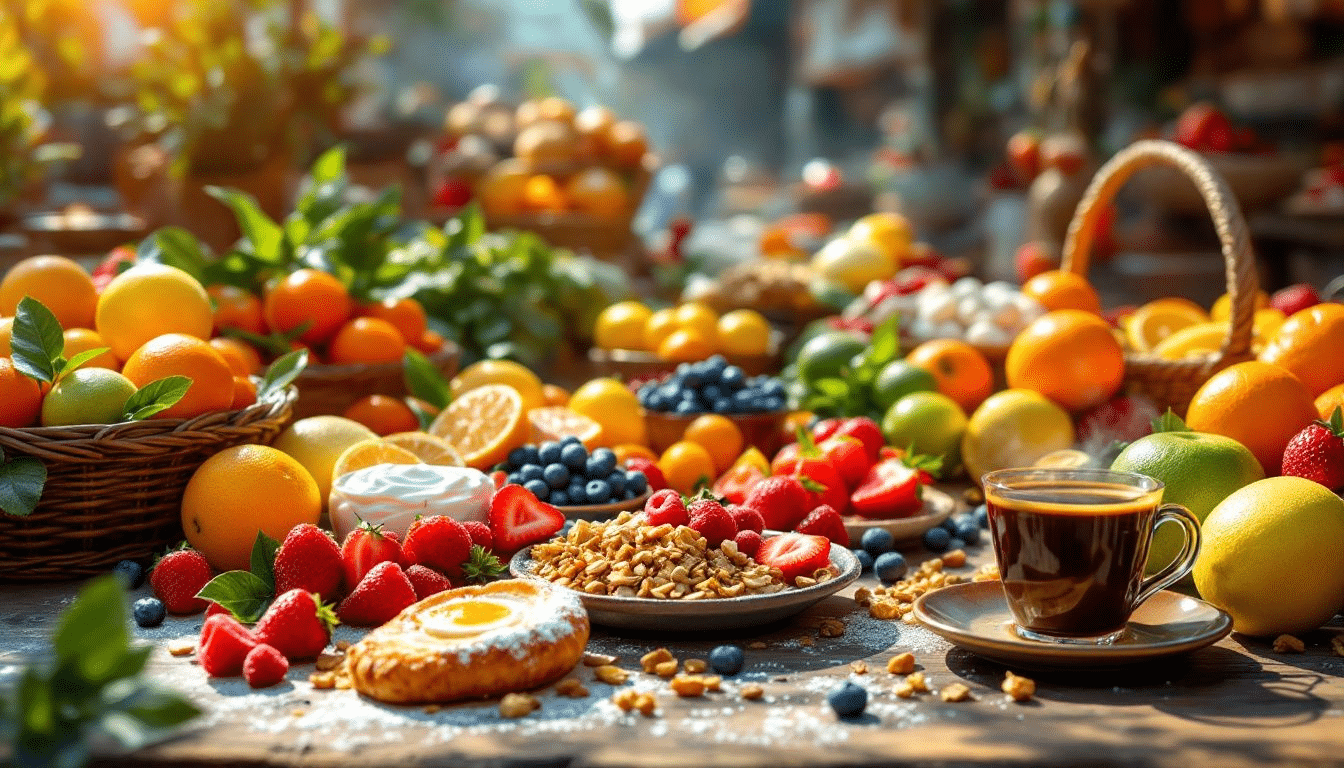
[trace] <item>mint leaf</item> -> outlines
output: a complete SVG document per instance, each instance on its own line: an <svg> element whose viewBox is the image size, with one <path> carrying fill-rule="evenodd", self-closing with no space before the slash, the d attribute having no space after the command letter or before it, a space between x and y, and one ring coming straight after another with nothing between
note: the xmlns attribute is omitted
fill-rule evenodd
<svg viewBox="0 0 1344 768"><path fill-rule="evenodd" d="M446 407L451 399L449 386L438 369L422 354L416 350L408 349L404 357L404 376L407 388L412 396L422 400L439 409Z"/></svg>
<svg viewBox="0 0 1344 768"><path fill-rule="evenodd" d="M260 619L273 596L273 587L268 586L262 578L248 571L228 571L215 577L196 594L197 598L218 603L240 621L246 623L253 623Z"/></svg>
<svg viewBox="0 0 1344 768"><path fill-rule="evenodd" d="M201 710L189 701L176 693L153 684L146 683L139 686L127 697L118 703L116 708L138 721L143 726L152 729L163 729L181 724L200 714ZM122 743L131 750L148 744L148 740L130 744Z"/></svg>
<svg viewBox="0 0 1344 768"><path fill-rule="evenodd" d="M144 420L172 407L187 393L193 382L190 378L183 376L171 376L153 381L136 391L128 400L124 408L123 418L133 421Z"/></svg>
<svg viewBox="0 0 1344 768"><path fill-rule="evenodd" d="M126 594L121 582L115 578L100 578L88 584L60 620L53 638L53 646L59 665L75 663L83 680L102 685L119 676L114 673L128 650L129 640L127 625Z"/></svg>
<svg viewBox="0 0 1344 768"><path fill-rule="evenodd" d="M274 567L275 557L280 545L279 541L269 536L263 531L259 530L250 555L250 572L262 580L270 589L273 594L275 587Z"/></svg>
<svg viewBox="0 0 1344 768"><path fill-rule="evenodd" d="M261 402L275 398L287 388L304 370L308 362L308 349L299 349L290 352L276 359L267 369L258 388L257 401Z"/></svg>
<svg viewBox="0 0 1344 768"><path fill-rule="evenodd" d="M851 388L848 382L843 379L837 378L822 378L812 382L812 388L817 392L828 397L842 400L848 398L851 393Z"/></svg>
<svg viewBox="0 0 1344 768"><path fill-rule="evenodd" d="M1151 424L1154 433L1173 432L1179 432L1190 431L1185 422L1169 408L1166 412L1157 419L1153 420Z"/></svg>
<svg viewBox="0 0 1344 768"><path fill-rule="evenodd" d="M898 316L893 316L874 329L869 343L869 347L864 356L864 365L879 368L896 359L899 353Z"/></svg>
<svg viewBox="0 0 1344 768"><path fill-rule="evenodd" d="M68 373L77 369L85 363L108 351L107 347L93 349L84 351L67 360L62 361L57 374L57 378L63 377Z"/></svg>
<svg viewBox="0 0 1344 768"><path fill-rule="evenodd" d="M0 511L16 517L26 517L35 511L43 492L47 476L47 471L42 461L34 457L17 457L5 463L3 451L0 451Z"/></svg>
<svg viewBox="0 0 1344 768"><path fill-rule="evenodd" d="M38 300L25 296L17 306L12 329L11 348L15 368L25 375L40 382L51 383L57 379L58 363L64 350L63 330L54 315Z"/></svg>

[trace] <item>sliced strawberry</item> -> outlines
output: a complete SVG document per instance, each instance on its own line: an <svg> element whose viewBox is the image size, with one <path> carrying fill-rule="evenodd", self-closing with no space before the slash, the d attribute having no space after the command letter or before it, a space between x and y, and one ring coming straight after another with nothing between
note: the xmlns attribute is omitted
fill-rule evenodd
<svg viewBox="0 0 1344 768"><path fill-rule="evenodd" d="M795 533L787 533L764 540L754 558L757 562L781 570L784 583L793 584L795 579L800 576L811 576L815 571L828 567L831 543L826 537Z"/></svg>
<svg viewBox="0 0 1344 768"><path fill-rule="evenodd" d="M288 660L275 648L266 644L258 644L248 652L241 669L243 676L251 688L257 689L269 687L283 681L289 669Z"/></svg>
<svg viewBox="0 0 1344 768"><path fill-rule="evenodd" d="M800 533L825 537L833 543L848 548L850 544L850 539L841 516L835 509L826 505L822 505L813 510L794 530Z"/></svg>
<svg viewBox="0 0 1344 768"><path fill-rule="evenodd" d="M853 512L869 519L886 519L908 517L918 512L922 507L922 496L919 470L908 466L900 460L888 459L875 464L851 495L850 501Z"/></svg>
<svg viewBox="0 0 1344 768"><path fill-rule="evenodd" d="M545 540L560 530L564 526L565 517L556 507L542 502L521 486L507 485L495 493L489 513L489 522L496 550L502 553L511 553L531 544Z"/></svg>
<svg viewBox="0 0 1344 768"><path fill-rule="evenodd" d="M401 563L403 555L399 538L395 532L383 530L383 526L361 521L360 525L349 533L341 547L340 552L342 558L346 585L352 590L373 567L383 562Z"/></svg>
<svg viewBox="0 0 1344 768"><path fill-rule="evenodd" d="M507 484L508 473L502 470L497 470L489 474L489 476L496 490L498 490Z"/></svg>

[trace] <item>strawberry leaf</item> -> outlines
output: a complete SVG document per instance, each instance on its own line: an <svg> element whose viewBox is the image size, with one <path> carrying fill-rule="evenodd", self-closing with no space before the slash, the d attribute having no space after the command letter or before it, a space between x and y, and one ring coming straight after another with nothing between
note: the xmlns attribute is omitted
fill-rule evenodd
<svg viewBox="0 0 1344 768"><path fill-rule="evenodd" d="M1337 405L1328 419L1316 422L1328 430L1337 437L1344 437L1344 409Z"/></svg>
<svg viewBox="0 0 1344 768"><path fill-rule="evenodd" d="M408 391L414 397L429 403L433 407L441 409L447 406L451 399L449 386L438 369L421 352L407 349L404 358L404 376Z"/></svg>
<svg viewBox="0 0 1344 768"><path fill-rule="evenodd" d="M921 470L936 478L941 478L944 462L943 456L930 456L915 453L913 444L911 444L900 461L906 466L912 469Z"/></svg>
<svg viewBox="0 0 1344 768"><path fill-rule="evenodd" d="M32 514L40 500L47 477L47 471L44 464L36 457L18 457L4 462L4 452L0 449L0 511L16 517L25 517Z"/></svg>
<svg viewBox="0 0 1344 768"><path fill-rule="evenodd" d="M1185 422L1169 408L1164 415L1153 421L1151 425L1154 433L1190 431Z"/></svg>
<svg viewBox="0 0 1344 768"><path fill-rule="evenodd" d="M827 491L828 487L812 478L804 476L799 476L798 479L801 485L806 489L814 493L823 493Z"/></svg>
<svg viewBox="0 0 1344 768"><path fill-rule="evenodd" d="M864 366L879 369L897 358L899 354L899 336L898 331L899 317L894 315L875 328L871 337L868 350L864 354Z"/></svg>
<svg viewBox="0 0 1344 768"><path fill-rule="evenodd" d="M59 322L47 307L32 297L25 296L17 306L12 327L11 352L15 368L28 377L43 383L53 383L57 378L64 349L63 331Z"/></svg>
<svg viewBox="0 0 1344 768"><path fill-rule="evenodd" d="M308 349L299 349L291 351L275 360L267 369L258 388L257 401L262 402L279 396L304 370L308 362Z"/></svg>
<svg viewBox="0 0 1344 768"><path fill-rule="evenodd" d="M274 561L281 542L269 536L263 531L259 530L250 555L250 572L265 582L273 593L275 588Z"/></svg>
<svg viewBox="0 0 1344 768"><path fill-rule="evenodd" d="M480 545L473 545L468 559L461 567L463 574L469 583L485 583L493 580L505 573L507 569L500 559Z"/></svg>
<svg viewBox="0 0 1344 768"><path fill-rule="evenodd" d="M215 602L228 611L242 623L255 623L263 615L273 596L273 587L268 586L260 577L248 571L228 571L215 577L196 594L197 598Z"/></svg>
<svg viewBox="0 0 1344 768"><path fill-rule="evenodd" d="M818 458L823 456L823 452L818 447L810 431L805 427L799 426L796 431L796 438L800 448L799 455L808 458Z"/></svg>
<svg viewBox="0 0 1344 768"><path fill-rule="evenodd" d="M192 384L192 380L184 376L170 376L153 381L136 391L125 404L123 418L132 421L144 420L172 407L186 394Z"/></svg>

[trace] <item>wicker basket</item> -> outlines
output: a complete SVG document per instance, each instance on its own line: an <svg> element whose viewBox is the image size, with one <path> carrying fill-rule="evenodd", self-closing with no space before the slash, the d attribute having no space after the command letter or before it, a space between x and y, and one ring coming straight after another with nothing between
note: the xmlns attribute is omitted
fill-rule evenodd
<svg viewBox="0 0 1344 768"><path fill-rule="evenodd" d="M0 582L45 582L79 578L105 572L122 559L143 561L183 538L180 504L184 489L194 471L208 458L224 448L249 443L270 444L290 419L297 392L292 386L279 398L238 411L209 413L192 419L153 419L107 426L91 425L63 427L0 428L0 444L7 459L24 456L40 458L48 472L45 490L37 509L27 518L0 513Z"/></svg>
<svg viewBox="0 0 1344 768"><path fill-rule="evenodd" d="M1064 247L1062 270L1087 274L1090 248L1098 218L1123 184L1138 170L1155 166L1170 166L1193 180L1213 220L1225 262L1226 285L1231 304L1228 334L1219 352L1211 357L1173 361L1132 353L1126 355L1125 385L1132 391L1148 396L1164 409L1168 407L1183 415L1197 389L1221 368L1253 358L1251 344L1258 279L1246 224L1237 201L1222 178L1199 154L1168 141L1140 141L1119 152L1100 169L1088 187L1070 223Z"/></svg>
<svg viewBox="0 0 1344 768"><path fill-rule="evenodd" d="M399 361L391 363L338 365L309 365L294 382L300 391L294 410L295 419L328 414L340 415L356 401L369 395L380 394L401 398L408 394L404 378L403 364ZM448 379L456 374L460 361L460 349L453 341L447 341L439 351L428 356L429 361Z"/></svg>

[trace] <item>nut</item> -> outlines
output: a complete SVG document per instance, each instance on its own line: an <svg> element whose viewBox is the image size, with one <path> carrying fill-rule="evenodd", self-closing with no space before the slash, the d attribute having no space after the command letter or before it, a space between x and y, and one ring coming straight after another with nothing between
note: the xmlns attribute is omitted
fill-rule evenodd
<svg viewBox="0 0 1344 768"><path fill-rule="evenodd" d="M345 657L345 653L325 651L325 650L320 653L315 662L315 666L318 671L327 671L335 669L341 665L344 661Z"/></svg>
<svg viewBox="0 0 1344 768"><path fill-rule="evenodd" d="M641 693L636 695L634 702L634 708L646 717L650 717L654 714L657 704L656 699L652 694L646 693Z"/></svg>
<svg viewBox="0 0 1344 768"><path fill-rule="evenodd" d="M613 665L619 660L617 656L589 652L585 652L582 659L583 665L589 667L596 667Z"/></svg>
<svg viewBox="0 0 1344 768"><path fill-rule="evenodd" d="M1330 642L1332 650L1337 656L1344 656L1344 635L1335 635Z"/></svg>
<svg viewBox="0 0 1344 768"><path fill-rule="evenodd" d="M806 636L801 638L799 642L802 647L812 647L815 645L815 641L810 636Z"/></svg>
<svg viewBox="0 0 1344 768"><path fill-rule="evenodd" d="M616 692L612 695L611 700L616 706L624 712L629 712L633 710L635 706L635 702L638 695L634 689L630 688L626 688Z"/></svg>
<svg viewBox="0 0 1344 768"><path fill-rule="evenodd" d="M824 638L836 638L844 635L845 631L845 624L838 619L832 618L822 619L818 627L818 636Z"/></svg>
<svg viewBox="0 0 1344 768"><path fill-rule="evenodd" d="M567 677L556 684L555 689L557 695L573 698L586 698L590 693L578 678L572 677Z"/></svg>
<svg viewBox="0 0 1344 768"><path fill-rule="evenodd" d="M964 576L943 572L944 566L954 567L965 564L965 552L958 550L938 558L926 560L907 578L886 587L880 587L872 591L860 590L855 593L856 602L867 607L870 617L886 620L900 618L907 623L916 623L911 612L913 602L922 595L939 588L964 581ZM973 582L999 579L997 567L991 564L980 567L972 577Z"/></svg>
<svg viewBox="0 0 1344 768"><path fill-rule="evenodd" d="M683 667L686 673L691 674L700 674L705 672L708 668L707 662L703 659L693 658L683 662Z"/></svg>
<svg viewBox="0 0 1344 768"><path fill-rule="evenodd" d="M617 686L624 684L628 679L629 673L625 670L612 665L605 665L594 668L594 675L596 679L608 685Z"/></svg>
<svg viewBox="0 0 1344 768"><path fill-rule="evenodd" d="M329 690L335 687L336 677L332 672L316 672L309 675L309 681L315 689L324 690Z"/></svg>
<svg viewBox="0 0 1344 768"><path fill-rule="evenodd" d="M717 692L721 690L722 679L721 676L715 675L707 675L702 677L707 692Z"/></svg>
<svg viewBox="0 0 1344 768"><path fill-rule="evenodd" d="M1036 685L1034 681L1028 678L1016 675L1008 670L1000 689L1014 702L1024 702L1030 700L1035 693Z"/></svg>
<svg viewBox="0 0 1344 768"><path fill-rule="evenodd" d="M915 659L913 653L905 652L891 658L887 664L887 671L892 674L909 674L913 672L915 668Z"/></svg>
<svg viewBox="0 0 1344 768"><path fill-rule="evenodd" d="M343 653L349 650L352 646L351 642L344 640L340 640L335 643L335 647L336 651Z"/></svg>
<svg viewBox="0 0 1344 768"><path fill-rule="evenodd" d="M760 700L764 695L764 690L762 686L753 683L745 685L741 688L740 693L741 697L745 700Z"/></svg>
<svg viewBox="0 0 1344 768"><path fill-rule="evenodd" d="M862 607L868 607L872 600L873 592L866 588L860 588L855 591L854 598L855 602Z"/></svg>
<svg viewBox="0 0 1344 768"><path fill-rule="evenodd" d="M1272 650L1277 653L1302 653L1305 649L1305 645L1303 641L1294 636L1286 634L1282 634L1275 639L1272 646Z"/></svg>
<svg viewBox="0 0 1344 768"><path fill-rule="evenodd" d="M641 666L644 672L651 674L655 673L658 665L670 661L676 661L674 656L666 647L661 647L642 656L640 660Z"/></svg>
<svg viewBox="0 0 1344 768"><path fill-rule="evenodd" d="M869 615L873 618L883 620L888 620L900 617L896 601L885 599L872 600L868 605Z"/></svg>
<svg viewBox="0 0 1344 768"><path fill-rule="evenodd" d="M768 644L763 641L753 641L747 645L747 648L753 650L762 650L768 648Z"/></svg>
<svg viewBox="0 0 1344 768"><path fill-rule="evenodd" d="M675 659L657 664L654 668L654 673L663 678L671 678L676 675L679 665Z"/></svg>
<svg viewBox="0 0 1344 768"><path fill-rule="evenodd" d="M944 687L939 693L941 700L945 702L958 702L969 701L974 699L969 688L965 685L961 683L953 683Z"/></svg>
<svg viewBox="0 0 1344 768"><path fill-rule="evenodd" d="M499 704L499 712L502 717L511 719L524 717L542 706L540 701L528 694L516 693L510 693L505 695Z"/></svg>
<svg viewBox="0 0 1344 768"><path fill-rule="evenodd" d="M189 655L195 651L197 638L181 638L169 642L167 645L167 651L171 656L178 657Z"/></svg>
<svg viewBox="0 0 1344 768"><path fill-rule="evenodd" d="M702 696L706 689L705 681L701 676L695 675L677 675L671 679L670 685L672 689L679 697L686 698L690 698Z"/></svg>
<svg viewBox="0 0 1344 768"><path fill-rule="evenodd" d="M353 684L351 680L348 676L340 675L335 676L335 689L340 690L348 690L352 688Z"/></svg>
<svg viewBox="0 0 1344 768"><path fill-rule="evenodd" d="M965 565L967 558L966 554L962 549L958 549L945 553L941 558L943 565L950 567L960 567Z"/></svg>
<svg viewBox="0 0 1344 768"><path fill-rule="evenodd" d="M868 668L866 662L862 660L856 660L850 664L851 671L855 674L862 675L868 673Z"/></svg>
<svg viewBox="0 0 1344 768"><path fill-rule="evenodd" d="M912 686L907 682L898 683L893 689L893 693L899 698L906 699L912 698L916 692L913 686Z"/></svg>

